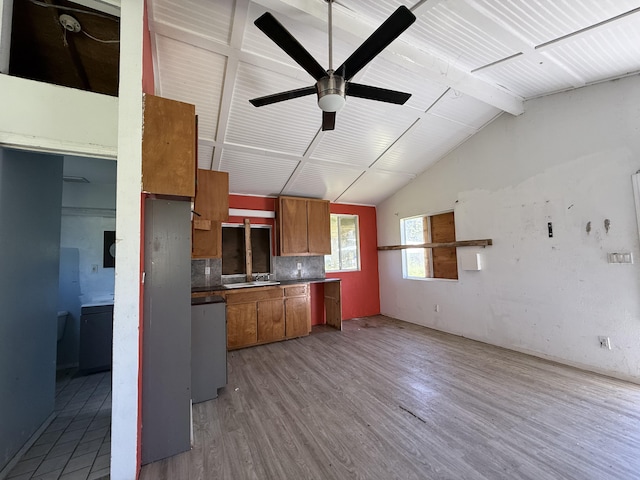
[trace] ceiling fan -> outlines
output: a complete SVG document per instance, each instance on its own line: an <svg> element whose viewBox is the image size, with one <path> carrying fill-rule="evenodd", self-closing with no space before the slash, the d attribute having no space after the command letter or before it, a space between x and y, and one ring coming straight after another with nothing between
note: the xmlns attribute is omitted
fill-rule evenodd
<svg viewBox="0 0 640 480"><path fill-rule="evenodd" d="M412 24L417 19L407 7L401 6L374 32L334 71L332 64L332 0L327 0L328 6L329 67L326 71L311 55L286 29L270 12L266 12L253 23L317 81L315 85L252 99L250 103L258 107L317 93L319 107L323 111L322 130L334 130L336 113L344 104L346 95L402 105L410 98L411 94L355 83L350 80L376 56L381 52Z"/></svg>

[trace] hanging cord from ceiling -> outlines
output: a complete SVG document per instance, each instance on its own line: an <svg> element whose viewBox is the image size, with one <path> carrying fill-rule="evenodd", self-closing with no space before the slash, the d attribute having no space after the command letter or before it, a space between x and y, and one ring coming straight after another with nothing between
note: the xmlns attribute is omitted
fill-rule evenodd
<svg viewBox="0 0 640 480"><path fill-rule="evenodd" d="M82 28L81 24L77 19L72 16L68 14L61 14L59 17L59 22L63 28L63 40L65 47L68 46L67 35L68 32L77 33L81 32L82 33L89 38L95 41L102 43L110 44L115 43L120 43L120 39L110 40L106 40L95 37Z"/></svg>
<svg viewBox="0 0 640 480"><path fill-rule="evenodd" d="M93 40L97 42L108 44L113 44L120 43L120 39L114 40L105 40L97 38L91 35L83 29L81 31L84 35Z"/></svg>

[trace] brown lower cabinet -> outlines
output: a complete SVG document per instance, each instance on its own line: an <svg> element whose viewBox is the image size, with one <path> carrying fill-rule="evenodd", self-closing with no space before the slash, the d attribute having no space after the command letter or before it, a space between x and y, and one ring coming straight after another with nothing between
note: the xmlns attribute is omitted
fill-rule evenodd
<svg viewBox="0 0 640 480"><path fill-rule="evenodd" d="M286 338L293 338L310 334L311 329L309 285L297 285L293 286L285 287L285 309L286 323L285 334Z"/></svg>
<svg viewBox="0 0 640 480"><path fill-rule="evenodd" d="M226 298L227 306L227 346L229 350L267 343L308 335L310 331L311 318L310 307L309 284L302 285L262 287L247 289L218 291L215 293Z"/></svg>
<svg viewBox="0 0 640 480"><path fill-rule="evenodd" d="M282 299L275 300L265 300L257 302L257 343L267 343L282 340L285 335L285 311Z"/></svg>
<svg viewBox="0 0 640 480"><path fill-rule="evenodd" d="M242 303L238 304L227 304L227 345L228 349L238 348L257 343L257 312L255 303ZM228 320L233 318L233 321Z"/></svg>
<svg viewBox="0 0 640 480"><path fill-rule="evenodd" d="M231 350L304 336L308 335L311 331L311 291L309 282L299 284L258 287L234 290L221 290L192 293L193 298L215 294L225 298L227 306L227 348ZM331 281L324 284L326 320L327 324L339 330L343 329L340 303L341 291L340 281Z"/></svg>

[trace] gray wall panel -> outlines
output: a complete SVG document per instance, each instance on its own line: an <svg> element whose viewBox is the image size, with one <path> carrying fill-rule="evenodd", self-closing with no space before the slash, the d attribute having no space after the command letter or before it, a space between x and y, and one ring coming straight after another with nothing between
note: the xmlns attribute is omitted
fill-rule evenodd
<svg viewBox="0 0 640 480"><path fill-rule="evenodd" d="M58 277L62 183L62 157L0 149L0 463L0 470L8 463L31 436L53 412L55 389Z"/></svg>
<svg viewBox="0 0 640 480"><path fill-rule="evenodd" d="M146 464L190 449L190 417L191 308L190 304L191 256L190 202L147 199L145 203L145 264L142 389L142 463Z"/></svg>

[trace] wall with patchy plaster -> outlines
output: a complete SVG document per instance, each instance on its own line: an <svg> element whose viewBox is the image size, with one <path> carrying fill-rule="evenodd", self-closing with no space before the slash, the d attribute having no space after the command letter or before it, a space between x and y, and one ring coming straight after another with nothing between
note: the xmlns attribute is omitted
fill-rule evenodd
<svg viewBox="0 0 640 480"><path fill-rule="evenodd" d="M640 169L640 79L636 76L526 102L526 113L516 118L506 113L378 207L378 245L400 244L400 218L421 214L435 213L455 208L457 240L493 238L493 247L474 249L482 255L483 271L459 271L459 281L403 280L400 251L379 252L381 313L411 322L547 358L640 383L640 249L631 175ZM636 264L608 264L607 252L632 252ZM599 348L598 335L610 336L612 350ZM553 238L548 236L548 222L553 225Z"/></svg>

